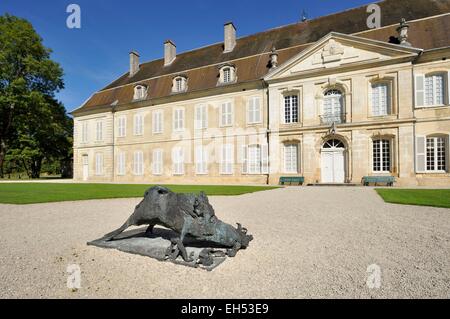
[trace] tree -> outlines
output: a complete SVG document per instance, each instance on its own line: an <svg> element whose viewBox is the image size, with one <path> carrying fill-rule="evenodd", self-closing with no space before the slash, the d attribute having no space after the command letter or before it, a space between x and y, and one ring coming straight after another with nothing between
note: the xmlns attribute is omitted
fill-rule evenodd
<svg viewBox="0 0 450 319"><path fill-rule="evenodd" d="M66 131L71 124L62 105L54 99L54 93L64 88L62 68L55 62L50 59L51 50L42 44L42 38L38 35L29 22L23 19L6 14L0 17L0 176L3 177L3 169L6 155L8 151L12 157L21 161L32 177L38 177L43 157L62 155L57 152L67 153L67 143L70 139L70 133ZM61 146L63 150L58 150L57 145Z"/></svg>
<svg viewBox="0 0 450 319"><path fill-rule="evenodd" d="M46 98L36 97L36 100L32 101L28 104L29 113L27 115L28 120L17 123L16 127L17 135L15 139L11 144L8 154L15 162L20 162L30 178L39 178L43 160L46 159L48 163L59 164L61 167L61 162L65 162L71 159L72 131L72 120L66 116L66 112L62 104L55 100L50 98Z"/></svg>

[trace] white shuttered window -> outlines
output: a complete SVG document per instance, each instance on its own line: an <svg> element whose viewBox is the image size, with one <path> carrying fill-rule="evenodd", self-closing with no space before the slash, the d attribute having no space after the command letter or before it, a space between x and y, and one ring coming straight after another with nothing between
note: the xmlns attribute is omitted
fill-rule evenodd
<svg viewBox="0 0 450 319"><path fill-rule="evenodd" d="M118 137L125 137L126 135L126 117L124 116L120 116L118 119Z"/></svg>
<svg viewBox="0 0 450 319"><path fill-rule="evenodd" d="M252 124L257 123L261 123L262 119L260 102L260 98L258 97L254 97L250 98L248 103L247 118L247 123Z"/></svg>
<svg viewBox="0 0 450 319"><path fill-rule="evenodd" d="M172 149L172 154L173 174L175 175L183 175L184 173L184 151L182 147L176 147Z"/></svg>
<svg viewBox="0 0 450 319"><path fill-rule="evenodd" d="M162 175L163 169L163 150L161 149L155 149L153 152L153 164L152 169L153 175Z"/></svg>
<svg viewBox="0 0 450 319"><path fill-rule="evenodd" d="M102 175L103 173L103 154L101 153L96 153L95 158L95 174L98 175Z"/></svg>
<svg viewBox="0 0 450 319"><path fill-rule="evenodd" d="M384 116L390 114L390 106L389 87L388 83L376 83L372 85L372 116Z"/></svg>
<svg viewBox="0 0 450 319"><path fill-rule="evenodd" d="M152 131L154 134L158 134L163 132L163 111L161 110L157 110L152 112Z"/></svg>
<svg viewBox="0 0 450 319"><path fill-rule="evenodd" d="M144 131L144 118L142 114L136 114L134 117L134 135L137 136L143 135Z"/></svg>
<svg viewBox="0 0 450 319"><path fill-rule="evenodd" d="M174 120L173 128L174 126L174 131L180 131L184 130L184 109L175 109L174 111L174 115L173 122Z"/></svg>
<svg viewBox="0 0 450 319"><path fill-rule="evenodd" d="M135 153L134 151L133 162L133 171L134 175L138 176L142 176L143 175L144 159L143 152L141 151L136 151Z"/></svg>
<svg viewBox="0 0 450 319"><path fill-rule="evenodd" d="M287 144L285 145L284 146L284 162L285 172L288 173L298 173L298 144Z"/></svg>
<svg viewBox="0 0 450 319"><path fill-rule="evenodd" d="M233 157L234 159L233 150L233 144L223 144L221 147L220 169L220 173L225 175L229 174L233 174L233 166L234 162Z"/></svg>
<svg viewBox="0 0 450 319"><path fill-rule="evenodd" d="M126 156L125 152L119 152L117 156L117 174L121 176L125 175L126 171Z"/></svg>
<svg viewBox="0 0 450 319"><path fill-rule="evenodd" d="M221 104L220 113L220 126L232 126L233 116L233 107L231 102L226 102Z"/></svg>
<svg viewBox="0 0 450 319"><path fill-rule="evenodd" d="M195 124L195 129L206 129L208 126L208 110L207 105L197 105L195 109L195 120L194 118Z"/></svg>

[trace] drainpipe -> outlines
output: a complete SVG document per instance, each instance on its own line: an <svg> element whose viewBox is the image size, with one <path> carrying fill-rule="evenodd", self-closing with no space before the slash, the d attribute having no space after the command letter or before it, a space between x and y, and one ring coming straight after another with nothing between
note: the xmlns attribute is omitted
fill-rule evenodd
<svg viewBox="0 0 450 319"><path fill-rule="evenodd" d="M111 111L112 113L112 174L111 181L114 182L115 180L115 115L116 109L115 111L115 106L113 106Z"/></svg>
<svg viewBox="0 0 450 319"><path fill-rule="evenodd" d="M266 134L268 158L268 173L266 176L266 185L269 185L270 183L271 162L270 157L271 152L270 151L270 115L269 98L269 94L268 85L263 78L262 82L263 90L265 90L264 98L265 96L267 103L267 109L266 107L267 115Z"/></svg>

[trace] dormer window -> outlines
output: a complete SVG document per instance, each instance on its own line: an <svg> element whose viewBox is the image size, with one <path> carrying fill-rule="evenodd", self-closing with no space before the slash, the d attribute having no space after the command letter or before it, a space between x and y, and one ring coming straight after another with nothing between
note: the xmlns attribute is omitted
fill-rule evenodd
<svg viewBox="0 0 450 319"><path fill-rule="evenodd" d="M230 65L225 65L227 66L223 66L220 70L220 73L219 84L227 84L236 82L236 71L235 67Z"/></svg>
<svg viewBox="0 0 450 319"><path fill-rule="evenodd" d="M223 73L223 81L224 83L228 83L231 82L231 70L228 66L227 68L224 68Z"/></svg>
<svg viewBox="0 0 450 319"><path fill-rule="evenodd" d="M134 88L134 95L133 100L142 100L146 98L147 96L147 87L144 85L136 85Z"/></svg>
<svg viewBox="0 0 450 319"><path fill-rule="evenodd" d="M178 76L173 79L172 93L178 93L187 91L187 77L183 76Z"/></svg>

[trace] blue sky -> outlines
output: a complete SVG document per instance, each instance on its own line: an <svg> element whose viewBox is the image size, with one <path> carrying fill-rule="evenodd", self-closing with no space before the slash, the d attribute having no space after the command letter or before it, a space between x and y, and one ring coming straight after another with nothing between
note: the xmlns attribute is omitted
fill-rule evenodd
<svg viewBox="0 0 450 319"><path fill-rule="evenodd" d="M64 68L65 89L58 93L57 97L61 100L69 111L78 107L93 93L128 71L130 49L137 50L141 56L141 62L162 58L164 40L173 39L177 46L177 53L223 41L223 22L234 21L239 37L296 22L300 19L302 10L306 11L309 18L321 16L374 2L369 0L278 0L274 1L258 0L229 0L225 1L203 0L173 0L169 1L131 0L127 1L115 0L0 0L0 14L9 13L26 19L31 22L44 41L45 45L53 50L52 58ZM65 21L69 15L66 11L67 6L73 3L81 6L81 29L68 29Z"/></svg>

